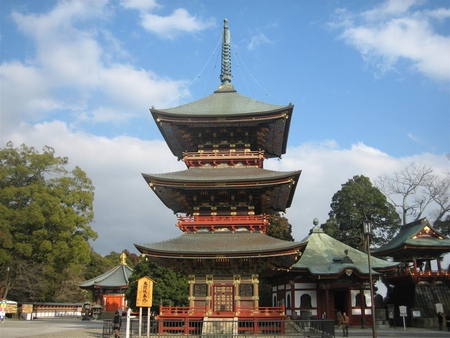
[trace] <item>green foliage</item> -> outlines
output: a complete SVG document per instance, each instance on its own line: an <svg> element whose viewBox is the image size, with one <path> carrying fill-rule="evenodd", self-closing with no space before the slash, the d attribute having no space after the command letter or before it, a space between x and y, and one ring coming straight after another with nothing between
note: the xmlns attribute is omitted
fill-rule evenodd
<svg viewBox="0 0 450 338"><path fill-rule="evenodd" d="M94 188L91 181L78 166L69 172L66 168L69 160L65 157L57 157L53 148L45 146L42 154L32 147L22 145L18 148L14 148L12 143L8 143L6 148L0 149L0 268L10 267L10 295L15 299L21 301L51 301L66 277L74 278L81 275L82 267L90 261L91 248L89 242L97 237L97 233L88 225L94 218L93 208ZM3 292L8 293L8 287Z"/></svg>
<svg viewBox="0 0 450 338"><path fill-rule="evenodd" d="M269 225L267 228L267 235L276 238L288 241L294 241L294 238L292 236L292 226L289 222L288 219L280 215L280 212L269 216Z"/></svg>
<svg viewBox="0 0 450 338"><path fill-rule="evenodd" d="M136 311L137 281L141 278L147 276L156 282L153 287L153 305L151 310L155 312L159 312L158 308L161 301L163 305L183 306L187 306L188 302L187 295L189 294L188 289L188 283L187 278L180 274L145 259L142 259L134 268L133 273L129 279L129 284L126 293L127 304Z"/></svg>
<svg viewBox="0 0 450 338"><path fill-rule="evenodd" d="M393 205L388 202L385 195L377 188L372 185L369 178L362 176L355 176L346 183L342 185L342 189L334 194L331 205L331 209L328 220L322 227L327 234L340 241L353 247L364 251L364 237L362 231L362 223L365 219L372 221L372 229L371 242L373 246L378 246L388 242L395 235L399 228L401 220Z"/></svg>
<svg viewBox="0 0 450 338"><path fill-rule="evenodd" d="M445 236L450 237L450 215L448 215L442 220L436 220L434 224L433 223L433 228L434 228L438 231Z"/></svg>

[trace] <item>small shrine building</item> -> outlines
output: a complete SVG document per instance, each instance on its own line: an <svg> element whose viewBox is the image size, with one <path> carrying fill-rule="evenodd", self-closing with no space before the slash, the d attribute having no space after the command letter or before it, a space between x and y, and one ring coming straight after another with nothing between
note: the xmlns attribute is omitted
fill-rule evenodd
<svg viewBox="0 0 450 338"><path fill-rule="evenodd" d="M82 282L79 287L86 290L91 290L93 293L93 303L103 306L103 312L114 312L121 308L126 311L127 305L125 298L125 291L128 286L128 280L133 271L131 268L127 266L126 260L126 256L123 252L120 256L121 263L117 266L98 276L86 281Z"/></svg>

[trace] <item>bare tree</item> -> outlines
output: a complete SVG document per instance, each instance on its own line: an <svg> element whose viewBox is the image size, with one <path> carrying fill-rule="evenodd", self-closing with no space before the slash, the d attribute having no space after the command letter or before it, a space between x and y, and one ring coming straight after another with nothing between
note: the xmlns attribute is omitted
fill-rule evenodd
<svg viewBox="0 0 450 338"><path fill-rule="evenodd" d="M433 168L425 164L420 164L412 163L404 169L391 175L381 175L375 180L375 184L387 197L392 204L401 210L402 221L406 225L410 216L414 221L424 217L425 211L436 222L444 220L450 209L450 172L448 171L442 176L434 174Z"/></svg>

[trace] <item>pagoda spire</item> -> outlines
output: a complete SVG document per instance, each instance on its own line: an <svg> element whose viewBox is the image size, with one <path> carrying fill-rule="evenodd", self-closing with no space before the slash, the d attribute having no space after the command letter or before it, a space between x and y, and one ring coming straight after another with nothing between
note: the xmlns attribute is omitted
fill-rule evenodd
<svg viewBox="0 0 450 338"><path fill-rule="evenodd" d="M224 89L234 89L233 85L231 85L232 76L231 73L231 64L230 41L230 33L228 27L228 21L225 17L224 22L224 28L222 42L221 66L221 73L220 75L221 85L219 85L219 90Z"/></svg>

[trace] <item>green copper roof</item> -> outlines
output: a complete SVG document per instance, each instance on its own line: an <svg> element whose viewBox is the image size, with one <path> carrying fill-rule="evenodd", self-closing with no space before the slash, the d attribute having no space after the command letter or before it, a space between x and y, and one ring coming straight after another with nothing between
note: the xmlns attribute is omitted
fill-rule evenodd
<svg viewBox="0 0 450 338"><path fill-rule="evenodd" d="M258 232L240 231L235 232L227 231L210 233L210 232L187 233L173 239L162 242L151 244L135 244L136 248L143 253L149 253L156 256L174 257L178 257L186 259L191 258L215 259L222 256L229 258L236 257L241 257L251 258L253 254L256 257L266 257L282 255L290 255L294 252L301 249L304 245L303 243L285 241L268 236Z"/></svg>
<svg viewBox="0 0 450 338"><path fill-rule="evenodd" d="M231 167L194 167L181 171L158 174L142 174L148 183L152 180L178 182L184 186L188 183L230 183L227 185L233 185L233 182L239 182L252 181L263 182L269 180L275 180L294 177L298 180L301 170L296 171L284 172L274 171L261 168L237 166Z"/></svg>
<svg viewBox="0 0 450 338"><path fill-rule="evenodd" d="M427 219L425 218L409 223L401 227L399 233L388 243L383 245L379 248L372 250L373 254L378 256L387 255L407 249L411 249L416 251L421 250L429 251L433 249L443 253L450 252L450 239L433 229ZM423 230L427 230L423 236L416 236Z"/></svg>
<svg viewBox="0 0 450 338"><path fill-rule="evenodd" d="M83 282L79 284L80 288L88 289L95 288L120 288L128 286L128 280L133 271L131 268L126 265L121 264L96 277L89 280Z"/></svg>
<svg viewBox="0 0 450 338"><path fill-rule="evenodd" d="M164 109L158 109L152 108L151 111L156 120L159 113L167 115L173 115L197 117L203 116L212 118L221 116L224 117L252 115L258 115L262 113L269 115L273 115L273 113L284 109L292 110L293 106L291 105L285 106L266 103L249 98L239 94L235 90L227 91L219 90L204 98L187 104L172 108Z"/></svg>
<svg viewBox="0 0 450 338"><path fill-rule="evenodd" d="M346 268L351 268L362 274L369 274L368 263L368 258L367 254L353 248L339 241L324 233L322 229L316 225L311 231L310 235L306 237L303 241L307 243L306 247L298 262L293 265L292 270L300 269L309 271L312 275L319 275L323 276L330 275L339 275L343 273ZM381 271L390 269L395 267L400 263L392 262L372 257L371 258L372 273L377 274Z"/></svg>

